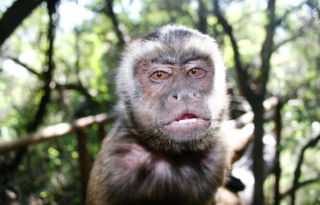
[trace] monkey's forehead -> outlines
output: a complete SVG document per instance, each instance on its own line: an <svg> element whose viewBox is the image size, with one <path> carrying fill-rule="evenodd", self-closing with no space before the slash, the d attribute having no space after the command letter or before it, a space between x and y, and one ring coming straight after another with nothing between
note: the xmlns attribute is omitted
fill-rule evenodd
<svg viewBox="0 0 320 205"><path fill-rule="evenodd" d="M196 36L200 37L207 36L194 29L191 29L181 25L171 25L169 24L154 30L144 36L141 37L141 39L149 41L158 41L163 43L164 44L169 44L181 41L183 41L191 36Z"/></svg>
<svg viewBox="0 0 320 205"><path fill-rule="evenodd" d="M135 71L137 65L142 62L151 63L162 64L166 64L181 65L191 61L194 61L201 60L207 63L207 65L211 65L213 69L213 62L211 56L211 54L205 53L203 53L197 50L193 49L187 49L189 50L182 49L180 50L176 48L164 48L166 49L158 50L153 50L147 53L140 58L136 58L132 67Z"/></svg>
<svg viewBox="0 0 320 205"><path fill-rule="evenodd" d="M174 39L168 40L165 36L160 39L167 39L162 41L150 40L146 40L145 38L141 38L134 41L128 45L122 55L122 59L120 64L125 65L126 69L128 69L127 65L131 65L131 69L134 69L137 64L142 60L160 61L164 61L169 62L175 64L182 64L188 61L193 60L203 60L214 65L219 61L221 61L220 56L217 45L214 40L208 36L200 34L202 35L188 35L190 36L185 35L184 38L178 37Z"/></svg>

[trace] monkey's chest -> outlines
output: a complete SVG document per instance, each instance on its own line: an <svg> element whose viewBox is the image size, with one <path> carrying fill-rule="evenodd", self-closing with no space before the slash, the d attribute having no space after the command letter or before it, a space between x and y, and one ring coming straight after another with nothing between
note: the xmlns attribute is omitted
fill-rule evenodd
<svg viewBox="0 0 320 205"><path fill-rule="evenodd" d="M171 158L153 155L140 147L135 148L121 159L117 169L110 170L108 180L108 189L112 194L112 198L116 198L119 204L206 204L214 198L213 194L217 186L217 182L214 175L216 174L211 165L208 166L208 161L205 163L200 157Z"/></svg>

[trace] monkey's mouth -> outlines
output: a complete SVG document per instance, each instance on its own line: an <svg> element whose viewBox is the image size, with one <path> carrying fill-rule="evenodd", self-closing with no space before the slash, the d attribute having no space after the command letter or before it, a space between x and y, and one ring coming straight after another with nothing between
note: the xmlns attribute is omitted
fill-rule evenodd
<svg viewBox="0 0 320 205"><path fill-rule="evenodd" d="M174 138L182 140L187 140L191 138L197 138L202 137L198 135L205 132L206 132L210 126L210 120L206 119L202 117L199 117L195 115L190 113L186 113L177 119L165 125L164 124L163 130L174 135L175 136Z"/></svg>
<svg viewBox="0 0 320 205"><path fill-rule="evenodd" d="M187 114L182 115L179 119L177 119L174 121L170 123L169 122L169 126L170 124L172 125L179 124L188 123L192 123L202 121L207 121L204 118L200 117L196 117L195 115L187 113Z"/></svg>

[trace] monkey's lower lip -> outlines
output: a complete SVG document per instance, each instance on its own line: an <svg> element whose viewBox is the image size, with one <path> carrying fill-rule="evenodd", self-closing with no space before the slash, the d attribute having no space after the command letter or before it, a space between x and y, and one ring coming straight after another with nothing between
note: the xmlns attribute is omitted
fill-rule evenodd
<svg viewBox="0 0 320 205"><path fill-rule="evenodd" d="M200 117L199 118L183 119L181 119L171 122L163 127L164 130L171 133L187 133L207 130L210 126L210 121Z"/></svg>
<svg viewBox="0 0 320 205"><path fill-rule="evenodd" d="M180 125L186 123L193 123L206 121L208 121L202 118L192 118L190 119L182 119L174 121L168 124L169 125Z"/></svg>

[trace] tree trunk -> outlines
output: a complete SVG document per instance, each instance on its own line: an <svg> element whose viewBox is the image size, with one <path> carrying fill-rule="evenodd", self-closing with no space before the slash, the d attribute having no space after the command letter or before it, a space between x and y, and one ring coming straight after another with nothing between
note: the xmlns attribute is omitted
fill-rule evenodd
<svg viewBox="0 0 320 205"><path fill-rule="evenodd" d="M264 133L263 124L264 126L264 120L263 116L264 112L263 103L262 97L257 97L257 101L253 107L254 117L254 127L255 125L254 134L254 142L253 155L252 153L253 159L253 169L255 181L254 188L254 199L253 204L256 205L263 205L264 203L263 183L264 181L264 170L263 149L263 144L262 140Z"/></svg>

